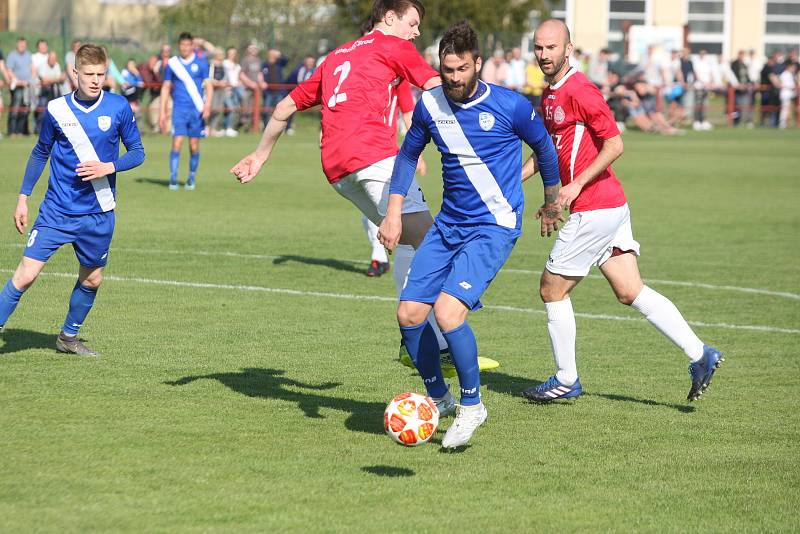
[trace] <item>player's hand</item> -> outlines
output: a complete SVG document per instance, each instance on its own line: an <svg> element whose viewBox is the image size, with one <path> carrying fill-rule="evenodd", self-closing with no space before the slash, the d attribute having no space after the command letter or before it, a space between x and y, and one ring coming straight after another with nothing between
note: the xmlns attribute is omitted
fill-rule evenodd
<svg viewBox="0 0 800 534"><path fill-rule="evenodd" d="M210 107L204 107L203 111L202 112L202 116L203 120L208 121L211 111Z"/></svg>
<svg viewBox="0 0 800 534"><path fill-rule="evenodd" d="M555 203L553 204L545 204L540 207L535 216L535 218L541 220L541 236L551 237L552 233L558 230L558 222L564 222L562 205Z"/></svg>
<svg viewBox="0 0 800 534"><path fill-rule="evenodd" d="M572 182L560 189L557 201L563 208L568 208L581 192L583 186L577 182Z"/></svg>
<svg viewBox="0 0 800 534"><path fill-rule="evenodd" d="M15 210L14 217L14 223L17 230L20 234L24 234L24 231L27 225L28 217L28 208L26 200L20 199Z"/></svg>
<svg viewBox="0 0 800 534"><path fill-rule="evenodd" d="M399 242L402 231L402 220L400 216L392 216L388 215L384 218L379 228L377 237L387 250L393 251Z"/></svg>
<svg viewBox="0 0 800 534"><path fill-rule="evenodd" d="M166 119L163 115L159 117L158 124L159 132L162 133L167 133L166 130Z"/></svg>
<svg viewBox="0 0 800 534"><path fill-rule="evenodd" d="M246 183L252 180L258 174L265 162L254 154L250 154L237 163L235 166L230 169L230 172L235 175L237 180L242 183Z"/></svg>
<svg viewBox="0 0 800 534"><path fill-rule="evenodd" d="M427 166L422 156L420 156L417 162L416 173L420 175L421 176L425 176L427 171Z"/></svg>
<svg viewBox="0 0 800 534"><path fill-rule="evenodd" d="M101 178L115 172L115 168L113 163L107 162L107 163L96 161L87 161L78 165L76 172L83 182Z"/></svg>

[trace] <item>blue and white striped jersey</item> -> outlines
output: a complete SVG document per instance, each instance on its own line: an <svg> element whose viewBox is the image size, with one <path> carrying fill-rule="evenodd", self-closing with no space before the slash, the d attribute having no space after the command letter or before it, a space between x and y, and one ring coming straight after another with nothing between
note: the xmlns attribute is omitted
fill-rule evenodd
<svg viewBox="0 0 800 534"><path fill-rule="evenodd" d="M549 135L527 99L513 91L479 81L478 90L473 98L464 103L449 101L441 86L424 92L414 111L411 128L406 136L394 168L390 193L407 194L418 158L429 141L433 139L441 155L444 185L442 206L438 218L444 222L452 224L495 224L509 228L521 228L524 200L521 182L522 154L522 140L535 151L544 184L551 185L559 183L557 155Z"/></svg>
<svg viewBox="0 0 800 534"><path fill-rule="evenodd" d="M203 84L204 80L210 77L210 67L206 60L200 58L194 54L186 60L178 56L174 56L169 59L165 70L164 79L173 82L172 95L174 109L181 111L188 110L195 110L202 113L204 102L204 91Z"/></svg>
<svg viewBox="0 0 800 534"><path fill-rule="evenodd" d="M25 173L20 193L30 195L50 157L50 174L48 186L43 202L64 214L79 215L111 211L115 206L116 172L91 181L82 181L75 171L79 163L89 161L113 162L117 171L124 171L141 164L144 158L144 152L138 128L128 102L124 97L103 91L95 102L87 107L75 98L74 92L48 102L38 141L31 154ZM125 156L120 157L118 148L121 140L127 149Z"/></svg>

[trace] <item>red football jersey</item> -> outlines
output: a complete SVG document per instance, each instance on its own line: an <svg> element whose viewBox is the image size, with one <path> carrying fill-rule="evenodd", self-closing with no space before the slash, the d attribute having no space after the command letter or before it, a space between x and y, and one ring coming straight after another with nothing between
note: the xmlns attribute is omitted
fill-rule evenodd
<svg viewBox="0 0 800 534"><path fill-rule="evenodd" d="M580 72L572 68L559 82L544 89L542 103L545 127L550 134L557 151L562 185L567 185L594 161L602 147L603 141L620 134L613 116L600 90ZM618 207L626 203L623 187L610 166L584 187L570 207L570 212L577 212Z"/></svg>
<svg viewBox="0 0 800 534"><path fill-rule="evenodd" d="M308 80L302 83L289 94L300 110L322 104L322 133L321 152L323 169L331 184L352 173L398 153L395 129L396 102L395 87L404 79L421 88L430 78L438 77L438 73L428 65L410 41L388 35L376 30L358 39L344 44L331 52Z"/></svg>

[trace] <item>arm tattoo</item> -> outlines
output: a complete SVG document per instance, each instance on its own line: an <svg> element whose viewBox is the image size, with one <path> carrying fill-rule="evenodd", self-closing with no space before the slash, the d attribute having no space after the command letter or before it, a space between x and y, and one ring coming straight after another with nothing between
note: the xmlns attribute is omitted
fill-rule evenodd
<svg viewBox="0 0 800 534"><path fill-rule="evenodd" d="M552 204L556 202L560 188L560 183L552 186L548 186L544 188L544 201L545 205Z"/></svg>

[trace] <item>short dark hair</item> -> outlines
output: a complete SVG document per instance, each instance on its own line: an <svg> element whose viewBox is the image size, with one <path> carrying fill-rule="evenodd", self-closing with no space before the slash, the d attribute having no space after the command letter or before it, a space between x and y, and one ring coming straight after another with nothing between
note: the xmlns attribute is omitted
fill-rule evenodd
<svg viewBox="0 0 800 534"><path fill-rule="evenodd" d="M193 35L189 32L183 32L179 35L178 40L178 42L185 40L193 40Z"/></svg>
<svg viewBox="0 0 800 534"><path fill-rule="evenodd" d="M467 20L463 20L448 28L442 37L439 46L439 58L442 59L445 55L452 54L459 56L463 56L466 52L470 52L475 60L480 56L480 52L477 34Z"/></svg>
<svg viewBox="0 0 800 534"><path fill-rule="evenodd" d="M369 17L362 22L360 26L360 34L363 35L368 33L372 30L374 26L374 22L372 18L370 17Z"/></svg>
<svg viewBox="0 0 800 534"><path fill-rule="evenodd" d="M425 13L425 9L420 0L375 0L373 4L371 19L374 23L382 20L388 11L393 11L401 17L405 15L409 8L415 8L419 15L421 21L424 17Z"/></svg>
<svg viewBox="0 0 800 534"><path fill-rule="evenodd" d="M25 37L20 35L20 36L17 37L17 42L24 41L26 41L26 39Z"/></svg>

